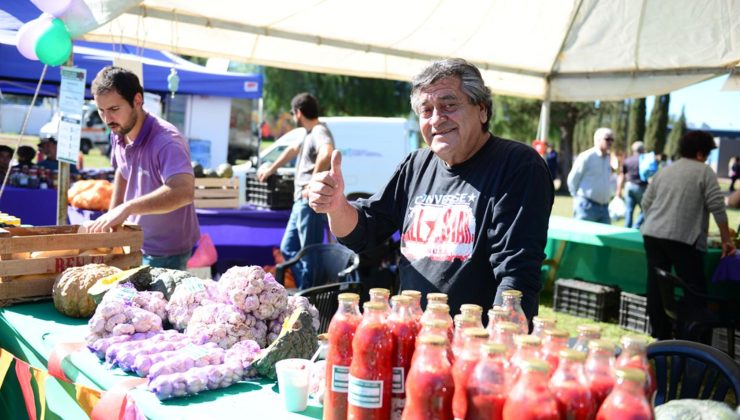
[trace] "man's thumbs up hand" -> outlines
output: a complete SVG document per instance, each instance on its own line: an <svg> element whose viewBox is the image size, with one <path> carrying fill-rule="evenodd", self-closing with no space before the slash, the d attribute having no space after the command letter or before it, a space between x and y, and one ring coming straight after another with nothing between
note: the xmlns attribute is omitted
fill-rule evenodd
<svg viewBox="0 0 740 420"><path fill-rule="evenodd" d="M346 201L344 194L344 182L341 169L341 154L337 149L332 152L330 171L321 172L314 175L308 186L308 190L309 206L318 213L330 213L340 208L340 205Z"/></svg>

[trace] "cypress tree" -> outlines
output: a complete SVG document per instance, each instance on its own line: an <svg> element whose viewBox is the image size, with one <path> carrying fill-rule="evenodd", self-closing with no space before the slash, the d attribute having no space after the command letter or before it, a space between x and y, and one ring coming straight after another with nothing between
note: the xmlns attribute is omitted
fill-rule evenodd
<svg viewBox="0 0 740 420"><path fill-rule="evenodd" d="M648 124L645 137L645 146L647 151L653 151L657 153L662 153L666 143L669 104L671 95L667 94L656 97L655 101Z"/></svg>
<svg viewBox="0 0 740 420"><path fill-rule="evenodd" d="M646 111L645 98L636 98L631 101L629 112L627 143L631 145L634 141L644 141L645 133L645 125Z"/></svg>

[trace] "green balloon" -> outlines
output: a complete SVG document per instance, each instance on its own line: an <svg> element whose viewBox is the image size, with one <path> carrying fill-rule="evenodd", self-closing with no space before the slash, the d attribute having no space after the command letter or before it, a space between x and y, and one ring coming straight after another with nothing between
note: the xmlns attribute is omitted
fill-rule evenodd
<svg viewBox="0 0 740 420"><path fill-rule="evenodd" d="M50 66L57 66L65 63L68 59L72 50L72 40L62 20L55 18L49 28L41 34L37 41L35 48L36 54L41 62Z"/></svg>

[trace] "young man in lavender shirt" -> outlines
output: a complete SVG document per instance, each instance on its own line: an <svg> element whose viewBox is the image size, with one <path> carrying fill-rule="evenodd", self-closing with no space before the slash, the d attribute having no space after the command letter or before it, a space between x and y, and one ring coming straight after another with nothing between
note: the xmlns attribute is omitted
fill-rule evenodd
<svg viewBox="0 0 740 420"><path fill-rule="evenodd" d="M143 108L143 89L136 74L122 68L109 66L99 72L92 84L91 89L101 117L111 130L112 151L111 160L115 169L114 190L109 210L89 226L90 232L106 232L127 220L140 225L144 232L143 263L156 267L184 269L193 247L199 237L199 227L193 204L194 194L194 177L190 161L189 149L185 140L173 125L146 112Z"/></svg>

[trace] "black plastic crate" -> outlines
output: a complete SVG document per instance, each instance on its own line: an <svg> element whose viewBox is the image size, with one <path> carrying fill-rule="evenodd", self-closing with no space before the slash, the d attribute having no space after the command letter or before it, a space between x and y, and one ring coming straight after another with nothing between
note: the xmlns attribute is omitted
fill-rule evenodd
<svg viewBox="0 0 740 420"><path fill-rule="evenodd" d="M619 315L619 324L622 328L633 331L647 334L651 333L649 318L647 311L647 297L643 295L634 294L626 292L621 292Z"/></svg>
<svg viewBox="0 0 740 420"><path fill-rule="evenodd" d="M275 210L280 209L289 209L293 206L294 178L292 175L272 175L264 182L259 181L255 173L246 173L245 202L258 207L271 209Z"/></svg>
<svg viewBox="0 0 740 420"><path fill-rule="evenodd" d="M596 321L606 322L617 318L619 306L620 290L618 287L605 285L570 279L558 279L555 283L553 309L558 312L562 312L581 317L589 318Z"/></svg>
<svg viewBox="0 0 740 420"><path fill-rule="evenodd" d="M726 328L714 328L712 336L712 346L726 353L728 349L727 340L727 332ZM735 329L735 338L734 359L738 362L740 362L740 330Z"/></svg>

